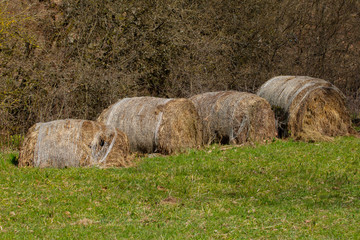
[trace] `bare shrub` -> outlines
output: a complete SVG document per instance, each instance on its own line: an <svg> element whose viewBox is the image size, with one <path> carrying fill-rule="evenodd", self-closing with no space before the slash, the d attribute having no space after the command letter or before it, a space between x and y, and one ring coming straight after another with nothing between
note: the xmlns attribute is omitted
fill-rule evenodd
<svg viewBox="0 0 360 240"><path fill-rule="evenodd" d="M255 92L266 80L278 75L306 75L326 79L341 89L347 97L351 113L359 115L359 79L360 29L359 0L264 1L235 0L215 1L174 1L166 0L156 1L66 0L60 1L14 0L0 2L8 7L1 14L7 19L23 19L12 23L9 34L22 37L9 38L0 33L0 74L1 128L10 134L23 133L35 122L66 118L95 119L102 110L120 98L139 96L176 97L188 97L202 92L228 90Z"/></svg>

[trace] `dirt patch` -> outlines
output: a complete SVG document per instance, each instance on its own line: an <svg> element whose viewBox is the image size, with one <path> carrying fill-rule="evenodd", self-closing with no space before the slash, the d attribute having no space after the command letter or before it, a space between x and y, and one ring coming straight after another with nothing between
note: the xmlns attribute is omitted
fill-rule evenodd
<svg viewBox="0 0 360 240"><path fill-rule="evenodd" d="M80 225L84 226L93 225L91 224L98 223L92 220L87 218L82 218L84 219L81 219L74 223L71 223L71 225Z"/></svg>
<svg viewBox="0 0 360 240"><path fill-rule="evenodd" d="M163 204L176 205L179 201L180 200L174 197L169 196L169 197L161 201L161 204Z"/></svg>

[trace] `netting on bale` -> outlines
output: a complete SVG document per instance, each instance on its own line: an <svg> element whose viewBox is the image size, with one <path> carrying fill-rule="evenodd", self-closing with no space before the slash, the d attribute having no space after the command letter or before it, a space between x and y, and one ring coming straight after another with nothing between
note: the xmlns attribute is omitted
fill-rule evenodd
<svg viewBox="0 0 360 240"><path fill-rule="evenodd" d="M43 123L38 123L30 128L25 138L19 157L19 167L29 166L42 168L49 167L59 168L92 166L105 167L125 167L131 164L128 156L129 150L129 143L126 135L112 126L107 126L103 124L92 121L82 120L69 119L65 120L59 120Z"/></svg>
<svg viewBox="0 0 360 240"><path fill-rule="evenodd" d="M340 90L330 83L321 79L304 76L279 76L271 79L261 86L257 94L269 101L275 111L276 117L279 121L279 131L282 136L290 136L296 139L308 141L327 140L331 140L332 137L337 136L347 135L352 132L350 115L347 110L344 95Z"/></svg>
<svg viewBox="0 0 360 240"><path fill-rule="evenodd" d="M102 112L98 119L100 122L114 126L127 134L129 139L131 152L142 152L146 153L157 152L168 154L176 152L180 152L186 149L199 147L202 143L201 124L199 117L192 102L187 99L167 99L151 97L136 97L132 98L127 98L120 100Z"/></svg>
<svg viewBox="0 0 360 240"><path fill-rule="evenodd" d="M274 114L268 102L264 99L256 95L249 93L233 91L223 91L221 92L209 92L193 96L190 99L194 104L203 122L203 139L205 144L209 144L214 142L223 143L239 144L247 142L260 142L274 138L276 136L275 119Z"/></svg>

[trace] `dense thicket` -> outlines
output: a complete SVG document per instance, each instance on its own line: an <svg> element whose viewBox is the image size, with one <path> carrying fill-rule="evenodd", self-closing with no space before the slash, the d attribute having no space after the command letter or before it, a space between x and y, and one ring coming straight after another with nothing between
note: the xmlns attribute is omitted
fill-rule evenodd
<svg viewBox="0 0 360 240"><path fill-rule="evenodd" d="M10 0L1 2L0 18L2 31L0 31L0 127L3 133L24 133L34 122L65 118L76 118L95 119L101 111L119 98L146 95L165 97L186 97L206 91L234 90L255 92L260 85L275 75L304 75L322 78L331 81L346 94L353 112L359 112L360 82L359 56L360 52L360 0L281 0L213 0L201 1L181 0L177 1L163 0L156 1L110 0Z"/></svg>

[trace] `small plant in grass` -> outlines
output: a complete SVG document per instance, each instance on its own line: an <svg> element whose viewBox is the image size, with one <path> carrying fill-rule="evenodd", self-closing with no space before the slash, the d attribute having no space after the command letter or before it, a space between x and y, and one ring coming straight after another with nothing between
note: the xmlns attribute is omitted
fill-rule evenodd
<svg viewBox="0 0 360 240"><path fill-rule="evenodd" d="M24 140L24 136L22 135L14 134L16 135L5 136L1 136L0 139L0 149L5 149L20 150L21 147Z"/></svg>
<svg viewBox="0 0 360 240"><path fill-rule="evenodd" d="M10 140L9 145L15 149L20 149L21 146L23 142L24 138L24 136L23 135L19 135L18 134L10 136Z"/></svg>

